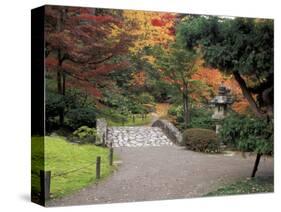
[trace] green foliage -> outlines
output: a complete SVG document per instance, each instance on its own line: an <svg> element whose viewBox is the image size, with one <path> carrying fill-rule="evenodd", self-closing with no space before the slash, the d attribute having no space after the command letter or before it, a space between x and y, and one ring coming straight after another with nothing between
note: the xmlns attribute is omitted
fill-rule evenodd
<svg viewBox="0 0 281 212"><path fill-rule="evenodd" d="M228 185L225 186L220 188L216 191L211 192L205 195L206 196L216 196L242 194L262 193L269 192L273 192L274 190L274 186L273 177L257 177L255 178L250 178Z"/></svg>
<svg viewBox="0 0 281 212"><path fill-rule="evenodd" d="M81 108L70 109L66 115L66 125L72 128L72 129L76 129L80 127L85 125L91 127L95 127L96 121L96 108L94 107L85 107Z"/></svg>
<svg viewBox="0 0 281 212"><path fill-rule="evenodd" d="M112 72L108 74L108 77L114 81L112 82L115 82L117 87L122 90L128 90L130 87L130 80L132 80L132 74L135 70L132 68L129 68L121 70L114 72ZM129 58L125 58L123 59L130 60L130 58Z"/></svg>
<svg viewBox="0 0 281 212"><path fill-rule="evenodd" d="M252 108L259 117L261 111L257 111L262 107L267 111L268 115L272 115L273 101L273 75L274 65L273 61L274 57L274 37L273 20L267 19L258 19L242 18L226 19L217 17L201 16L193 16L186 19L179 24L177 37L184 43L186 48L199 50L206 64L212 68L216 68L229 74L234 74L235 78L239 84L240 87L244 89L243 93L248 92L247 99L252 102L248 96L256 96L256 100L258 104L258 110L252 103ZM247 81L245 83L242 76L246 77Z"/></svg>
<svg viewBox="0 0 281 212"><path fill-rule="evenodd" d="M111 108L113 112L117 115L115 116L119 116L119 119L126 119L126 116L130 115L132 113L140 113L144 110L143 107L137 100L133 95L124 95L120 93L109 92L111 91L105 89L103 99L102 98L102 103Z"/></svg>
<svg viewBox="0 0 281 212"><path fill-rule="evenodd" d="M259 118L255 118L247 116L237 115L238 114L227 117L224 121L220 130L220 136L222 140L225 144L231 145L237 148L242 151L248 151L265 154L272 154L273 150L273 127L271 123L264 119Z"/></svg>
<svg viewBox="0 0 281 212"><path fill-rule="evenodd" d="M178 26L178 37L184 42L186 47L191 48L200 46L205 60L208 64L221 70L232 72L235 71L249 75L256 74L260 77L268 75L268 73L273 71L273 21L269 19L261 19L259 20L247 18L222 19L215 17L196 16L198 17L188 18Z"/></svg>
<svg viewBox="0 0 281 212"><path fill-rule="evenodd" d="M92 137L96 138L97 132L95 128L90 128L87 126L83 126L79 128L73 132L73 135L78 137L79 138L83 138Z"/></svg>
<svg viewBox="0 0 281 212"><path fill-rule="evenodd" d="M146 92L142 93L138 96L138 101L142 104L151 104L155 102L155 101L154 97L150 94Z"/></svg>
<svg viewBox="0 0 281 212"><path fill-rule="evenodd" d="M215 128L215 124L213 119L212 118L212 113L214 113L206 108L192 108L191 111L191 118L190 127L193 128L201 128L214 130Z"/></svg>
<svg viewBox="0 0 281 212"><path fill-rule="evenodd" d="M179 106L173 105L168 109L168 114L174 116L176 116L177 112L177 107Z"/></svg>
<svg viewBox="0 0 281 212"><path fill-rule="evenodd" d="M216 153L220 151L220 143L217 137L215 132L213 130L196 128L192 128L190 129L186 129L183 134L183 143L185 143L187 148L191 150L201 152Z"/></svg>
<svg viewBox="0 0 281 212"><path fill-rule="evenodd" d="M102 160L101 167L101 178L104 178L113 172L114 167L110 166L108 160L109 150L106 148L98 147L91 144L79 145L75 145L68 142L62 137L51 137L47 136L45 137L33 137L32 140L32 181L32 193L38 193L40 184L39 171L44 169L52 172L51 194L53 198L61 197L74 192L95 182L97 180L92 176L95 172L95 167L94 161L97 156L101 156ZM45 155L42 151L42 145L44 145ZM44 164L45 168L42 168L42 164ZM70 173L63 175L63 174L68 172ZM78 169L78 171L72 171ZM60 175L62 176L55 176Z"/></svg>
<svg viewBox="0 0 281 212"><path fill-rule="evenodd" d="M68 89L65 95L58 94L50 90L47 90L46 95L46 127L47 131L51 131L56 130L60 127L58 122L59 111L63 110L65 116L65 120L64 127L69 128L73 130L83 125L91 126L95 126L96 109L94 104L85 92L83 92L77 89Z"/></svg>
<svg viewBox="0 0 281 212"><path fill-rule="evenodd" d="M183 106L181 105L173 105L169 108L168 113L169 114L176 117L176 120L178 123L182 123L184 121L183 116Z"/></svg>
<svg viewBox="0 0 281 212"><path fill-rule="evenodd" d="M192 108L190 111L191 117L190 124L190 128L200 128L211 129L215 129L215 124L213 120L212 119L212 111L211 111L206 108ZM181 130L183 126L183 108L181 105L177 106L178 105L172 105L168 111L168 114L176 117L176 121L178 122L178 126Z"/></svg>
<svg viewBox="0 0 281 212"><path fill-rule="evenodd" d="M155 47L154 51L154 55L156 58L156 66L157 68L162 70L163 77L168 77L171 81L176 88L180 90L180 85L185 84L187 84L188 81L196 70L195 62L197 55L194 51L183 48L182 43L178 40L175 42L170 44L168 50L161 47Z"/></svg>
<svg viewBox="0 0 281 212"><path fill-rule="evenodd" d="M59 110L65 107L65 101L63 95L58 94L53 92L46 92L46 118L49 119L54 118L54 117L59 115Z"/></svg>
<svg viewBox="0 0 281 212"><path fill-rule="evenodd" d="M112 120L114 122L122 122L124 119L124 122L127 118L127 116L125 116L119 113L118 111L111 108L102 108L98 113L99 117L104 118L106 118L108 120Z"/></svg>
<svg viewBox="0 0 281 212"><path fill-rule="evenodd" d="M150 124L152 119L150 115L145 115L145 116L142 114L135 114L133 115L129 115L131 116L126 117L126 121L125 119L124 122L121 120L114 120L110 117L107 119L109 127L110 126L139 126L148 125ZM134 118L132 117L134 116Z"/></svg>
<svg viewBox="0 0 281 212"><path fill-rule="evenodd" d="M55 130L59 128L58 118L59 114L60 111L65 108L66 104L66 102L64 96L50 91L47 91L46 94L45 106L46 120L46 128L47 132L53 130Z"/></svg>

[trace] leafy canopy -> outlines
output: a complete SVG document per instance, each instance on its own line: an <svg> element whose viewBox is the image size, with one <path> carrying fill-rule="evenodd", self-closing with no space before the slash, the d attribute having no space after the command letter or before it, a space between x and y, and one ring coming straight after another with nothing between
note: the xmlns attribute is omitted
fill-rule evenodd
<svg viewBox="0 0 281 212"><path fill-rule="evenodd" d="M201 49L206 63L211 66L227 72L231 72L236 71L246 75L256 74L260 77L266 77L269 73L273 71L273 21L271 20L242 18L228 19L222 19L218 17L211 17L199 16L184 20L178 27L179 32L178 37L184 42L186 47L190 48L197 47L203 47Z"/></svg>

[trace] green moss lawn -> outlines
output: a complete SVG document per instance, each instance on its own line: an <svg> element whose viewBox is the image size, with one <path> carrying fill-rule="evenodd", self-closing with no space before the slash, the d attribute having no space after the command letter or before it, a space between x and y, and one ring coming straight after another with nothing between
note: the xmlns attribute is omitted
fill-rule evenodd
<svg viewBox="0 0 281 212"><path fill-rule="evenodd" d="M45 136L45 171L51 171L51 197L53 198L60 197L80 189L96 181L95 176L95 162L97 156L101 156L101 179L109 175L113 171L114 167L109 166L108 156L110 151L106 148L100 147L90 144L81 145L69 143L62 137L53 137ZM33 137L32 140L32 189L34 193L39 192L39 172L43 165L42 149L43 141L42 137Z"/></svg>

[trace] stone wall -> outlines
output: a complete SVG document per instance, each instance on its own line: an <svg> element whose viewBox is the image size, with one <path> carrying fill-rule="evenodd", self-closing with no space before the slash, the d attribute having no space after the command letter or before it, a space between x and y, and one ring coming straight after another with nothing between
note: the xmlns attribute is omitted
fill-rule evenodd
<svg viewBox="0 0 281 212"><path fill-rule="evenodd" d="M99 142L96 142L101 144L103 143L103 139L104 139L106 143L107 126L107 123L105 119L103 118L99 118L101 119L97 119L96 123L96 127L98 139L97 141Z"/></svg>
<svg viewBox="0 0 281 212"><path fill-rule="evenodd" d="M153 121L152 127L158 127L162 129L162 130L169 139L176 144L182 145L182 135L181 133L173 124L166 120L159 119L154 122Z"/></svg>

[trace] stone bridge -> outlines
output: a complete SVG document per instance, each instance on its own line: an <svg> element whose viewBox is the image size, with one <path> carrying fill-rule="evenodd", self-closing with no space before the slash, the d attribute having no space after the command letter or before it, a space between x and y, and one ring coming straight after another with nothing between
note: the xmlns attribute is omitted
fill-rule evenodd
<svg viewBox="0 0 281 212"><path fill-rule="evenodd" d="M158 128L159 127L141 126L137 126L139 127L133 126L135 127L109 127L108 130L108 141L106 142L112 142L112 146L115 147L138 147L155 146L170 145L174 145L172 141L163 133L162 129Z"/></svg>
<svg viewBox="0 0 281 212"><path fill-rule="evenodd" d="M175 144L180 144L182 139L181 134L175 126L166 120L157 120L153 122L151 126L134 126L128 127L130 126L116 127L108 127L105 119L97 119L97 133L101 143L105 143L110 144L111 142L113 147L135 147L158 146L162 146L166 145L171 146Z"/></svg>

